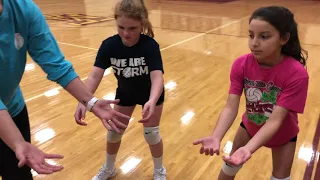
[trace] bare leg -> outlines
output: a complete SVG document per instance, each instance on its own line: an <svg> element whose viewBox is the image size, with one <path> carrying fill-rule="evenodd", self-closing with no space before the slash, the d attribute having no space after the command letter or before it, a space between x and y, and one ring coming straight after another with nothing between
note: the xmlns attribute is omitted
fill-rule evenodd
<svg viewBox="0 0 320 180"><path fill-rule="evenodd" d="M230 154L231 155L238 149L243 146L246 145L251 138L251 137L248 133L244 128L240 126L238 129L233 142L233 146L231 151ZM221 168L221 170L218 179L221 180L234 180L235 176L229 176L224 173Z"/></svg>
<svg viewBox="0 0 320 180"><path fill-rule="evenodd" d="M155 111L152 117L151 117L149 122L144 123L144 127L154 127L159 126L162 112L163 108L163 104L155 107ZM161 139L160 142L154 145L149 145L150 150L153 157L155 158L162 157L163 153L163 143Z"/></svg>
<svg viewBox="0 0 320 180"><path fill-rule="evenodd" d="M93 178L92 180L101 180L101 179L105 180L114 177L116 174L115 162L116 158L121 142L121 136L115 132L110 130L108 130L107 146L106 149L107 149L106 156L106 162L99 171ZM135 106L126 107L115 105L114 108L117 111L126 115L131 116L135 108ZM117 119L121 122L127 125L128 125L129 121L124 119Z"/></svg>
<svg viewBox="0 0 320 180"><path fill-rule="evenodd" d="M290 142L286 144L275 148L272 148L273 168L273 172L272 174L275 178L282 179L289 177L291 173L291 169L294 158L295 151L296 147L296 142Z"/></svg>
<svg viewBox="0 0 320 180"><path fill-rule="evenodd" d="M127 106L129 107L114 105L114 110L126 115L130 116L131 117L133 112L135 108L135 106ZM121 143L121 141L120 141L116 143L113 143L107 142L107 153L113 155L113 154L117 154ZM129 121L122 119L117 119L121 122L127 125L129 124Z"/></svg>

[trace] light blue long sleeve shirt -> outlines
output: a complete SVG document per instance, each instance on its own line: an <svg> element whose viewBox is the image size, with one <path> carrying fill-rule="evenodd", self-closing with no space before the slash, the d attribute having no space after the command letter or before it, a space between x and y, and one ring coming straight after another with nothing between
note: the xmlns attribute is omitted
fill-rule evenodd
<svg viewBox="0 0 320 180"><path fill-rule="evenodd" d="M66 87L68 83L78 76L75 72L70 62L64 59L64 56L60 50L52 34L42 13L37 5L31 0L3 0L3 11L0 17L0 110L8 110L12 118L21 112L25 105L24 98L19 85L25 69L27 52L31 56L34 61L38 64L47 75L47 79L59 83L62 87Z"/></svg>

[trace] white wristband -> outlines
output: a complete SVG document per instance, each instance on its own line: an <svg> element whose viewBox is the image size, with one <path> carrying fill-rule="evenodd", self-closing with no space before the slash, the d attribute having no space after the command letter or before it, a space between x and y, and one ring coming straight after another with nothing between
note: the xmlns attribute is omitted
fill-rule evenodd
<svg viewBox="0 0 320 180"><path fill-rule="evenodd" d="M96 97L93 97L87 104L87 110L91 112L93 107L98 100Z"/></svg>

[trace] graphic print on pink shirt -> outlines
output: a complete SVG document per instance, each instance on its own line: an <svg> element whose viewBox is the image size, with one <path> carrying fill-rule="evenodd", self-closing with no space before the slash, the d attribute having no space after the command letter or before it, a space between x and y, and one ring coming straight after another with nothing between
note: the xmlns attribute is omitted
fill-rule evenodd
<svg viewBox="0 0 320 180"><path fill-rule="evenodd" d="M298 134L299 130L297 113L303 113L306 101L308 86L308 73L298 61L290 57L285 57L281 63L271 68L262 68L251 53L239 57L234 62L231 69L230 76L231 85L229 92L231 94L235 94L240 96L244 93L246 100L246 110L243 114L242 121L250 135L254 136L259 130L269 119L275 107L280 106L288 110L288 113L281 126L273 137L265 146L269 147L281 145L289 141Z"/></svg>
<svg viewBox="0 0 320 180"><path fill-rule="evenodd" d="M281 88L274 85L273 81L266 82L259 80L251 80L247 78L244 78L244 88L245 94L247 101L246 100L247 117L250 121L260 126L261 125L263 124L268 120L272 113L273 109L276 104L277 100L277 95L281 92Z"/></svg>

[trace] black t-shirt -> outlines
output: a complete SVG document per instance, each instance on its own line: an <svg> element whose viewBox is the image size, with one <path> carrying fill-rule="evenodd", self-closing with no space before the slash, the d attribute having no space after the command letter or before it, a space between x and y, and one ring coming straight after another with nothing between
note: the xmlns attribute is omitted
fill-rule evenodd
<svg viewBox="0 0 320 180"><path fill-rule="evenodd" d="M139 91L145 92L149 92L151 88L150 72L156 70L161 70L164 74L162 59L158 43L152 38L141 33L138 43L132 47L128 47L123 44L121 38L118 34L104 40L101 45L98 52L94 66L106 69L112 66L114 74L118 81L118 88L126 92Z"/></svg>

